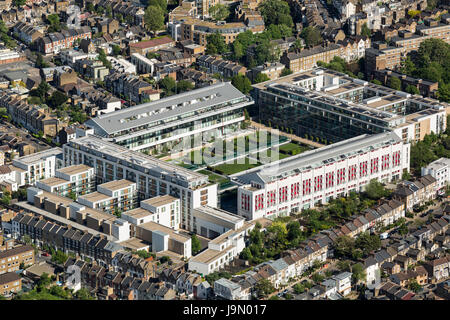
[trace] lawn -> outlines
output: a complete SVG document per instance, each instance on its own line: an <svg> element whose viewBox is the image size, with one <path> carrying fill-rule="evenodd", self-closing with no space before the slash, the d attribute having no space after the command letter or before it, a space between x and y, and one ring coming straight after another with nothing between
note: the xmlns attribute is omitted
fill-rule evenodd
<svg viewBox="0 0 450 320"><path fill-rule="evenodd" d="M268 151L262 151L256 154L258 161L261 161L260 157L263 157L264 160L271 162L276 161L289 157L289 155L277 152L270 149L266 150ZM272 159L273 157L273 161Z"/></svg>
<svg viewBox="0 0 450 320"><path fill-rule="evenodd" d="M262 164L258 162L256 163L249 163L250 158L246 157L245 159L245 163L236 163L239 162L237 161L242 162L242 159L237 159L230 163L226 163L213 167L214 170L220 173L225 175L229 175L233 174L253 168L258 166ZM254 160L251 161L254 162Z"/></svg>
<svg viewBox="0 0 450 320"><path fill-rule="evenodd" d="M229 182L229 180L219 175L215 174L210 171L206 170L200 170L199 173L203 174L208 175L208 177L209 181L213 183L217 183L221 185Z"/></svg>
<svg viewBox="0 0 450 320"><path fill-rule="evenodd" d="M279 149L280 153L291 155L295 155L310 150L310 149L308 146L300 145L291 142L280 146L279 145Z"/></svg>

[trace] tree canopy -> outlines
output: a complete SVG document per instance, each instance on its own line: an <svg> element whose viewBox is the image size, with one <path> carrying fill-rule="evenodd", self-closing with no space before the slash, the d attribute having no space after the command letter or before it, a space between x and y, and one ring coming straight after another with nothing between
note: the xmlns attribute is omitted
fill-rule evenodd
<svg viewBox="0 0 450 320"><path fill-rule="evenodd" d="M207 36L207 40L206 53L214 55L215 54L222 54L228 51L228 48L225 42L225 41L224 37L218 32Z"/></svg>
<svg viewBox="0 0 450 320"><path fill-rule="evenodd" d="M292 28L294 24L290 12L290 8L287 2L282 0L266 0L259 5L259 9L264 20L266 27L268 27L271 25L285 25Z"/></svg>
<svg viewBox="0 0 450 320"><path fill-rule="evenodd" d="M320 31L316 28L312 26L307 26L309 27L304 28L301 33L300 36L304 39L306 46L311 47L315 46L321 43L323 40L321 36Z"/></svg>
<svg viewBox="0 0 450 320"><path fill-rule="evenodd" d="M225 20L229 15L230 13L230 11L227 5L224 5L219 3L209 8L209 12L212 18L217 21Z"/></svg>
<svg viewBox="0 0 450 320"><path fill-rule="evenodd" d="M150 31L155 32L162 29L164 26L164 10L158 5L150 5L146 8L144 16L145 27Z"/></svg>
<svg viewBox="0 0 450 320"><path fill-rule="evenodd" d="M437 95L438 99L446 102L450 102L450 45L440 39L432 38L422 41L416 54L408 56L403 62L400 71L414 77L437 82L439 83L439 87Z"/></svg>
<svg viewBox="0 0 450 320"><path fill-rule="evenodd" d="M232 85L242 92L242 93L247 94L249 93L252 87L251 86L251 81L245 75L239 74L235 76L234 76L231 81Z"/></svg>

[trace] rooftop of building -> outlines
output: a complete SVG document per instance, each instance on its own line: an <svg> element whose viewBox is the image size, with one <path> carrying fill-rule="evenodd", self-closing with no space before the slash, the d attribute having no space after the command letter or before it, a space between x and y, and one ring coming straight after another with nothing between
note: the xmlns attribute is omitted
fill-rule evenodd
<svg viewBox="0 0 450 320"><path fill-rule="evenodd" d="M91 135L87 135L87 136L72 140L68 143L71 145L80 145L108 155L110 157L115 157L117 160L126 161L137 167L142 167L142 170L156 171L160 174L171 175L187 181L193 181L201 179L203 182L208 180L207 176L169 163L137 151L133 151L125 147L120 146L111 142L108 142L98 137Z"/></svg>
<svg viewBox="0 0 450 320"><path fill-rule="evenodd" d="M211 262L215 261L228 254L228 251L232 248L231 246L221 250L207 249L195 256L190 259L190 261L195 262L207 264Z"/></svg>
<svg viewBox="0 0 450 320"><path fill-rule="evenodd" d="M142 228L150 231L153 232L157 231L158 232L168 234L170 238L182 243L184 243L191 240L190 239L190 238L170 228L164 226L160 224L153 222L148 222L138 226L137 228Z"/></svg>
<svg viewBox="0 0 450 320"><path fill-rule="evenodd" d="M339 161L355 155L365 153L375 149L403 141L394 133L390 132L372 135L362 135L326 146L321 148L305 152L299 155L277 161L262 167L259 167L253 171L237 176L237 180L242 183L249 184L253 181L264 184L299 172Z"/></svg>
<svg viewBox="0 0 450 320"><path fill-rule="evenodd" d="M104 183L98 186L112 191L114 191L124 189L129 187L133 185L135 185L135 183L131 181L124 179L120 179L122 180L116 180Z"/></svg>
<svg viewBox="0 0 450 320"><path fill-rule="evenodd" d="M53 187L65 184L70 183L70 181L60 178L55 177L51 177L51 178L44 179L39 181L41 183L46 185L50 187Z"/></svg>
<svg viewBox="0 0 450 320"><path fill-rule="evenodd" d="M170 195L161 195L163 196L159 196L148 199L141 201L141 203L143 203L156 207L163 206L174 202L178 200L179 199Z"/></svg>
<svg viewBox="0 0 450 320"><path fill-rule="evenodd" d="M15 161L29 165L30 165L43 160L49 157L54 156L62 155L62 149L57 147L56 148L52 148L47 150L35 153L30 155L24 156L13 160Z"/></svg>
<svg viewBox="0 0 450 320"><path fill-rule="evenodd" d="M78 199L83 199L93 203L103 201L107 201L113 199L113 197L111 197L105 194L104 194L97 191L84 195L79 196Z"/></svg>
<svg viewBox="0 0 450 320"><path fill-rule="evenodd" d="M78 164L80 165L76 165L68 166L57 170L59 171L59 172L70 175L74 175L83 173L93 168L89 166L82 164Z"/></svg>
<svg viewBox="0 0 450 320"><path fill-rule="evenodd" d="M199 211L204 213L208 215L210 215L223 220L230 221L234 223L237 223L245 219L243 217L218 208L214 208L207 206L202 206L194 209L197 211Z"/></svg>
<svg viewBox="0 0 450 320"><path fill-rule="evenodd" d="M222 82L217 84L164 98L156 101L146 103L98 116L87 121L86 124L94 128L97 134L109 136L116 133L141 127L150 123L178 116L187 113L191 113L211 106L223 104L246 96L228 82Z"/></svg>

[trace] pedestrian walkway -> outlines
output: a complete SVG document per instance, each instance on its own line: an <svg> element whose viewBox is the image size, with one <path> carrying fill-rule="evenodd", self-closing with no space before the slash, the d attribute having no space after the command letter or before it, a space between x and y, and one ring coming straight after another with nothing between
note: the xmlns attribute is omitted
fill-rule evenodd
<svg viewBox="0 0 450 320"><path fill-rule="evenodd" d="M326 146L325 145L303 138L296 136L296 135L283 132L276 129L271 128L259 123L255 122L256 121L251 121L251 126L257 129L260 129L268 131L274 131L278 135L284 136L290 139L301 143L307 145L311 146L315 148L320 148L324 146Z"/></svg>

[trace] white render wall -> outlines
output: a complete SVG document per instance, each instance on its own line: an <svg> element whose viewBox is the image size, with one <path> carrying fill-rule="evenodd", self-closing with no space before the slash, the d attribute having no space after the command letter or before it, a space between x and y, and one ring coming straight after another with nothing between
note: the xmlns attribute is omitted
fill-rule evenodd
<svg viewBox="0 0 450 320"><path fill-rule="evenodd" d="M302 209L311 208L320 200L324 203L328 202L330 197L336 197L341 194L347 195L349 191L353 190L357 192L363 191L365 186L374 178L381 182L387 182L392 180L394 176L401 178L404 168L409 172L410 150L410 145L398 141L397 143L371 151L353 156L346 159L301 172L264 185L262 189L250 188L250 184L238 187L238 214L245 217L250 220L258 219L264 217L273 217L287 215L292 211L301 211ZM279 204L279 189L287 186L287 201ZM326 189L326 174L334 172L334 186ZM322 190L314 192L314 177L322 176ZM311 191L310 195L303 195L303 180L311 179L310 187ZM299 182L299 197L291 199L291 186ZM348 182L349 167L356 164L356 179ZM267 194L272 191L275 192L275 205L267 207ZM359 164L367 160L367 176L360 177L359 171L360 167ZM344 168L345 176L345 180L342 184L337 184L337 171ZM393 153L400 150L400 165L393 168ZM382 170L382 156L390 154L389 163L389 169ZM378 172L371 174L371 159L378 158ZM258 210L254 209L257 196L263 196L263 208ZM242 203L243 195L249 196L250 203L248 211L244 209Z"/></svg>

